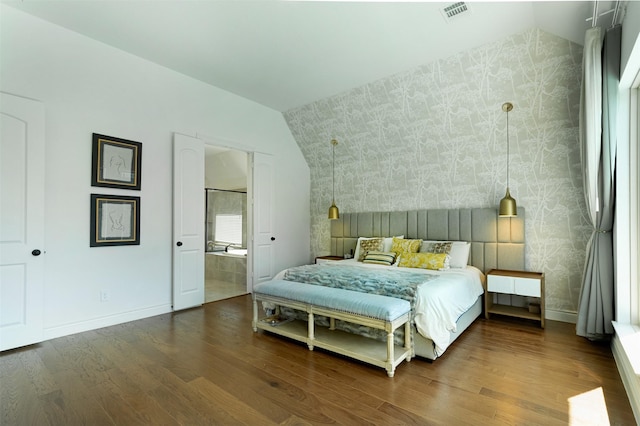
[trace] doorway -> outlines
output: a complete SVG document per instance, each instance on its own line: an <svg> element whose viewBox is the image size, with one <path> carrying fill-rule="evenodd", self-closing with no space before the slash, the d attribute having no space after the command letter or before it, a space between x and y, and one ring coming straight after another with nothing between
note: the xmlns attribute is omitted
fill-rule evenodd
<svg viewBox="0 0 640 426"><path fill-rule="evenodd" d="M248 252L247 237L247 178L248 156L246 152L205 144L205 303L242 295L247 293L247 257Z"/></svg>

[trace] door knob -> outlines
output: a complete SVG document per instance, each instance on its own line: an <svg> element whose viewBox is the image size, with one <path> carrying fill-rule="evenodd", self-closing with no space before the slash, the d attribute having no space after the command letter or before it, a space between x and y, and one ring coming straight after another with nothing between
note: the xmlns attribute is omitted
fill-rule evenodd
<svg viewBox="0 0 640 426"><path fill-rule="evenodd" d="M180 241L178 241L176 245L179 247L183 245L184 244Z"/></svg>
<svg viewBox="0 0 640 426"><path fill-rule="evenodd" d="M41 251L37 249L35 249L30 253L34 256L39 256L41 253Z"/></svg>
<svg viewBox="0 0 640 426"><path fill-rule="evenodd" d="M271 237L271 241L275 241L275 237Z"/></svg>

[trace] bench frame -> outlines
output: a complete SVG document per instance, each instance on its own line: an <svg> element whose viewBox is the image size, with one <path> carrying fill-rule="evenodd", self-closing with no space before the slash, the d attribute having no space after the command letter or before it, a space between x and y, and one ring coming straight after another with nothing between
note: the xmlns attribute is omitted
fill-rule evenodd
<svg viewBox="0 0 640 426"><path fill-rule="evenodd" d="M385 368L389 377L394 377L395 368L404 360L410 361L412 355L410 325L410 311L393 320L389 321L335 310L299 301L254 292L252 296L253 300L253 318L252 325L254 333L260 329L284 336L307 344L310 351L317 347L374 365ZM306 323L298 320L272 325L267 316L259 318L258 301L271 303L276 305L276 314L279 314L279 307L284 306L307 313L308 319ZM337 330L335 324L335 319L383 330L387 332L386 344L377 340ZM404 347L394 345L394 331L404 324L405 330L405 338ZM330 327L316 327L313 315L320 315L328 317L330 321Z"/></svg>

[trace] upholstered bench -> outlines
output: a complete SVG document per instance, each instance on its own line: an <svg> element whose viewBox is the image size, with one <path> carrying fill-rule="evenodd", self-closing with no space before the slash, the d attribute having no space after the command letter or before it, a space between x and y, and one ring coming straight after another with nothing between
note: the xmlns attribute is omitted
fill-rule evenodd
<svg viewBox="0 0 640 426"><path fill-rule="evenodd" d="M394 376L395 367L404 360L411 361L410 324L410 305L408 301L391 297L283 280L273 280L255 285L253 293L253 319L252 324L254 332L261 329L300 341L305 342L311 350L318 347L384 368L390 377ZM302 321L277 322L267 316L259 319L258 302L273 304L277 307L283 306L306 312L308 317L306 324ZM386 343L361 336L336 330L335 319L384 330L388 333ZM405 347L400 347L394 344L393 334L396 329L405 325ZM316 327L313 315L321 315L330 318L330 328Z"/></svg>

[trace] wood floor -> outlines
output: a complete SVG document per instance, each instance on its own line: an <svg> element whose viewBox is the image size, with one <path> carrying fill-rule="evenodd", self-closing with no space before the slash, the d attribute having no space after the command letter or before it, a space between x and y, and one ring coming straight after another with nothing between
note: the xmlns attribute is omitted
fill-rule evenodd
<svg viewBox="0 0 640 426"><path fill-rule="evenodd" d="M184 312L160 316L47 341L37 345L0 354L0 425L213 425L331 424L414 425L636 425L632 412L608 345L597 345L575 336L572 325L550 321L544 331L533 323L479 319L433 364L419 358L399 365L394 378L388 378L384 370L317 350L262 332L251 332L251 296L240 296Z"/></svg>

